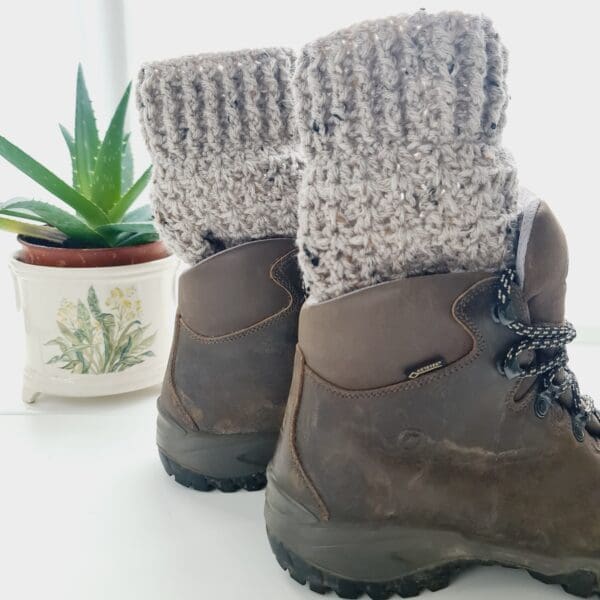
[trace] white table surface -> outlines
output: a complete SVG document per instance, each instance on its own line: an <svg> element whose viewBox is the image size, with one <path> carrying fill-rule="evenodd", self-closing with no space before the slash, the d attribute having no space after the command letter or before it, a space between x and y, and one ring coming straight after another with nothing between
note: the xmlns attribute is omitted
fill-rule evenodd
<svg viewBox="0 0 600 600"><path fill-rule="evenodd" d="M45 396L29 407L20 401L20 375L22 363L22 325L14 307L9 274L0 261L0 373L4 391L0 401L0 599L113 600L127 599L160 600L318 598L315 594L295 583L279 568L267 544L262 514L264 493L203 493L183 488L166 476L158 459L154 442L155 390L125 396L87 400L70 400ZM522 572L493 568L479 568L460 577L449 589L436 593L436 599L476 600L558 598L568 598L559 588L538 583ZM583 344L572 346L572 361L584 389L600 398L600 384L596 377L600 352L598 347ZM0 240L0 258L9 252L5 235Z"/></svg>

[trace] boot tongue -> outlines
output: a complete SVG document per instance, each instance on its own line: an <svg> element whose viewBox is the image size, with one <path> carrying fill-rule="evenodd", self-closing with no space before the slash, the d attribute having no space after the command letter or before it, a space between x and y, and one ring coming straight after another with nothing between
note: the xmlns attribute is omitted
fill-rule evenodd
<svg viewBox="0 0 600 600"><path fill-rule="evenodd" d="M536 199L527 204L523 212L517 255L517 272L523 291L523 295L528 305L532 324L541 323L563 324L565 320L566 279L568 271L568 251L565 235L558 221L546 203ZM600 438L600 420L597 415L591 414L586 425L587 431ZM560 397L560 402L569 409L573 403L573 397L569 391ZM531 381L524 380L523 391L530 386Z"/></svg>
<svg viewBox="0 0 600 600"><path fill-rule="evenodd" d="M545 202L536 199L529 202L524 209L517 253L517 272L530 313L532 323L545 323L562 324L565 320L566 279L568 271L568 251L565 235L557 219Z"/></svg>

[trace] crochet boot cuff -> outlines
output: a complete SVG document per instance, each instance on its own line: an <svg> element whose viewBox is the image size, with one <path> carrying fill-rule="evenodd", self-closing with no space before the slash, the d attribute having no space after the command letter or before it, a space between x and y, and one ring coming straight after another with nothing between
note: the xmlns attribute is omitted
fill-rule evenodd
<svg viewBox="0 0 600 600"><path fill-rule="evenodd" d="M254 239L295 233L297 189L301 166L297 153L297 133L293 115L290 83L294 62L292 50L270 49L187 57L144 65L138 76L137 99L143 133L154 164L152 197L158 226L167 242L179 256L194 263L219 249Z"/></svg>
<svg viewBox="0 0 600 600"><path fill-rule="evenodd" d="M359 24L305 46L298 62L294 85L299 131L307 162L300 195L298 243L306 283L314 300L323 300L377 282L410 275L451 271L500 268L507 259L511 224L516 214L516 175L509 155L499 146L508 98L506 87L506 52L487 18L456 13L429 14L421 13Z"/></svg>

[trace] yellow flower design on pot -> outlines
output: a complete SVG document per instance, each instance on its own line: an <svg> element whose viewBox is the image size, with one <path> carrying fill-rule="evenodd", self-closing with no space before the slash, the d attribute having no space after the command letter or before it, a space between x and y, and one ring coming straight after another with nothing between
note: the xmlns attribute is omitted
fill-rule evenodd
<svg viewBox="0 0 600 600"><path fill-rule="evenodd" d="M151 348L157 333L147 334L151 324L142 324L142 304L138 297L135 287L120 288L116 287L111 290L104 302L105 310L101 307L95 288L91 286L88 291L86 301L63 299L57 313L57 324L60 335L48 341L46 345L58 347L59 351L47 363L78 374L97 374L121 372L154 356Z"/></svg>

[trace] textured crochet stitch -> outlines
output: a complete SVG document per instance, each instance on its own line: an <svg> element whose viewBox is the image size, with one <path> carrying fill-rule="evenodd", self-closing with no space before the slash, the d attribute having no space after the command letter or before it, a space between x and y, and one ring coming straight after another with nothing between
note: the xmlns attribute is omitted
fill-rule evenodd
<svg viewBox="0 0 600 600"><path fill-rule="evenodd" d="M293 51L284 49L268 49L186 57L144 65L138 75L137 100L143 134L154 164L152 198L157 225L165 241L179 257L190 263L194 263L221 249L251 240L282 235L295 235L297 227L297 191L302 165L298 155L298 139L292 107L291 83L294 61Z"/></svg>
<svg viewBox="0 0 600 600"><path fill-rule="evenodd" d="M429 14L422 12L359 24L304 46L293 82L301 143L305 153L306 165L300 187L298 244L303 275L313 301L321 301L383 281L418 274L468 270L495 270L506 266L511 248L511 226L517 214L517 182L511 158L500 144L508 98L505 80L508 54L487 18L456 13Z"/></svg>

